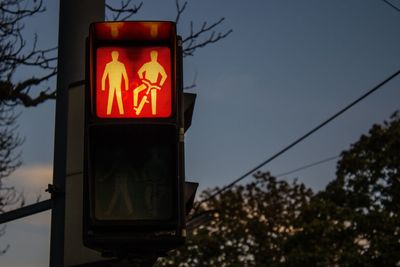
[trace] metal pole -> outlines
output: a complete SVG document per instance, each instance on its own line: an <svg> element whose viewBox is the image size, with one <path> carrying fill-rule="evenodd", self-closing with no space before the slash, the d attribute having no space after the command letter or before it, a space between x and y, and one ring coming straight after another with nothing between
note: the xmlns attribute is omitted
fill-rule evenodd
<svg viewBox="0 0 400 267"><path fill-rule="evenodd" d="M52 201L50 199L48 200L42 201L31 205L20 208L7 212L3 214L0 214L0 224L7 223L7 222L22 218L41 212L51 209L52 205Z"/></svg>
<svg viewBox="0 0 400 267"><path fill-rule="evenodd" d="M57 93L55 123L54 157L53 176L53 184L56 190L52 197L53 204L52 213L50 249L50 267L57 267L63 266L64 256L64 227L65 205L65 191L66 165L67 122L68 94L67 90L69 85L74 82L85 79L85 40L88 34L89 25L91 22L104 20L105 3L104 0L60 0L58 60Z"/></svg>

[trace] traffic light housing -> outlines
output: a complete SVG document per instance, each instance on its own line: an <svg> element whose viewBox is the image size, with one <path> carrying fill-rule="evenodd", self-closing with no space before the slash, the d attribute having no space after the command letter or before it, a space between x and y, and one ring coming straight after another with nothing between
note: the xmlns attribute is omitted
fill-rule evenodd
<svg viewBox="0 0 400 267"><path fill-rule="evenodd" d="M182 68L182 54L174 22L150 22L105 22L93 23L90 27L87 56L87 71L85 103L85 124L83 238L85 246L101 251L114 253L123 251L148 252L164 252L176 247L184 242L185 229L184 184L184 149L183 136L185 127L183 109Z"/></svg>

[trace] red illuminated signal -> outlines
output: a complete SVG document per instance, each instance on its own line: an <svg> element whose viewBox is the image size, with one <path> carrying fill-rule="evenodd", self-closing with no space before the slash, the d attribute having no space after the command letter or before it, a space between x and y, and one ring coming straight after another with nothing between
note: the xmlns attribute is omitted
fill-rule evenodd
<svg viewBox="0 0 400 267"><path fill-rule="evenodd" d="M176 119L176 86L175 82L176 62L176 28L173 22L148 22L105 22L92 24L90 43L91 48L90 87L91 115L103 119L158 119Z"/></svg>
<svg viewBox="0 0 400 267"><path fill-rule="evenodd" d="M96 52L96 87L95 91L96 99L96 115L101 118L165 118L171 116L172 108L171 59L171 53L169 48L165 47L99 47Z"/></svg>
<svg viewBox="0 0 400 267"><path fill-rule="evenodd" d="M105 40L114 40L145 41L168 41L171 37L175 35L175 26L172 22L152 21L144 21L140 22L110 22L98 23L94 24L94 31L93 33L98 41Z"/></svg>
<svg viewBox="0 0 400 267"><path fill-rule="evenodd" d="M176 24L172 22L134 22L100 22L91 24L87 47L88 48L85 105L84 160L84 183L83 240L86 247L110 254L120 251L162 252L175 248L184 241L185 213L183 200L184 194L184 123L182 77L182 49L180 39L176 34Z"/></svg>

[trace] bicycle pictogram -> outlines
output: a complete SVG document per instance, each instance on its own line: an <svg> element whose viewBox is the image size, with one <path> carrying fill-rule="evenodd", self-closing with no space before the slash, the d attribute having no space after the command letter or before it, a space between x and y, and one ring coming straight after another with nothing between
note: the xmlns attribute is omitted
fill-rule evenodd
<svg viewBox="0 0 400 267"><path fill-rule="evenodd" d="M138 71L138 75L141 80L141 84L133 90L133 99L135 114L139 116L143 109L143 108L146 103L151 103L151 111L152 115L157 115L157 91L161 90L163 85L167 79L167 75L163 66L157 61L158 55L157 51L154 50L150 52L150 56L151 60L143 65ZM142 93L140 103L139 100L139 94L146 89L145 95ZM157 80L160 75L161 77L160 81ZM150 101L148 99L150 93Z"/></svg>

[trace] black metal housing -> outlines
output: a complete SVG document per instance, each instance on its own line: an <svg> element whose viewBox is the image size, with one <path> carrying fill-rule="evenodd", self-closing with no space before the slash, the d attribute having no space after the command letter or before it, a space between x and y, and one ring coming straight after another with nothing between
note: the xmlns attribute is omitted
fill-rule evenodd
<svg viewBox="0 0 400 267"><path fill-rule="evenodd" d="M115 255L119 253L163 253L175 248L183 243L185 239L185 223L184 190L185 175L184 166L184 145L183 136L184 132L182 70L182 50L177 37L175 25L174 30L175 34L170 40L159 42L155 40L151 42L136 40L114 40L100 41L93 38L92 29L92 23L87 44L86 67L85 116L84 149L84 172L83 239L85 246L102 252L111 253ZM104 163L95 162L100 158L97 154L104 150L96 150L96 146L107 146L102 138L104 134L109 134L116 139L115 144L125 153L129 153L135 143L126 146L119 139L133 134L138 138L143 138L148 144L154 139L155 135L159 134L159 139L170 147L170 155L173 156L171 171L175 177L169 181L173 192L171 202L173 206L170 218L161 220L129 219L101 219L95 217L95 200L96 188L94 178L94 166ZM172 112L170 117L160 119L148 118L132 119L98 118L95 114L95 96L94 92L96 79L95 64L95 52L97 48L108 46L147 46L166 46L171 50L172 92ZM162 134L166 134L170 140L164 140ZM146 139L151 135L152 139Z"/></svg>

